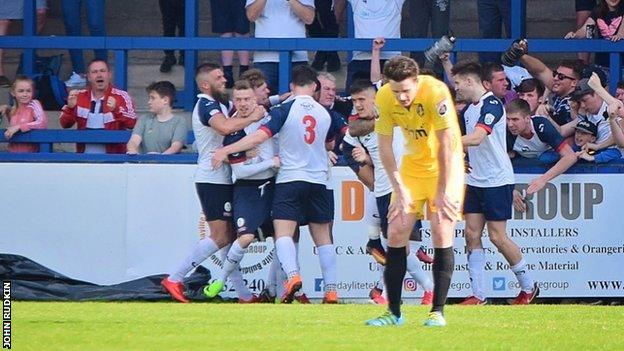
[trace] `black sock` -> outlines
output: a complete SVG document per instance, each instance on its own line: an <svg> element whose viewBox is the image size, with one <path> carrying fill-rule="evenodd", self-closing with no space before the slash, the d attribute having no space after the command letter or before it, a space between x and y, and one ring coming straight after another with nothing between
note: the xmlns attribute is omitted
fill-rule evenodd
<svg viewBox="0 0 624 351"><path fill-rule="evenodd" d="M443 313L443 309L446 301L454 268L454 254L453 247L449 247L445 248L435 248L434 253L434 261L432 266L434 286L432 312L438 312Z"/></svg>
<svg viewBox="0 0 624 351"><path fill-rule="evenodd" d="M402 247L396 248L392 247L388 247L387 252L386 264L384 272L384 276L388 298L388 305L390 310L395 316L400 317L401 315L400 309L401 301L401 296L403 284L403 280L406 273L406 247Z"/></svg>

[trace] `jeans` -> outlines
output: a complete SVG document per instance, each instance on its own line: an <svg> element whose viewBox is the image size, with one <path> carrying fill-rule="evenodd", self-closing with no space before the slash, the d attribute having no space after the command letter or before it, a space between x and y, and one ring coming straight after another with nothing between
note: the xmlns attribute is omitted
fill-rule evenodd
<svg viewBox="0 0 624 351"><path fill-rule="evenodd" d="M279 62L259 62L253 64L253 68L259 69L264 74L266 78L266 82L270 91L271 95L278 93L279 89ZM292 62L292 68L298 65L307 65L307 62Z"/></svg>
<svg viewBox="0 0 624 351"><path fill-rule="evenodd" d="M81 6L84 1L87 15L87 20L90 36L106 36L105 25L105 0L62 0L61 3L64 25L68 36L82 36L81 27L82 27L81 18ZM85 73L85 65L82 50L78 49L71 49L69 51L74 71L78 73ZM103 49L94 50L95 58L105 60L108 58L107 51Z"/></svg>
<svg viewBox="0 0 624 351"><path fill-rule="evenodd" d="M185 0L159 0L159 5L162 16L163 34L166 37L175 37L177 28L178 36L183 37L185 36ZM164 50L166 56L174 56L174 50ZM184 51L179 51L182 56Z"/></svg>
<svg viewBox="0 0 624 351"><path fill-rule="evenodd" d="M449 32L449 27L451 4L451 0L413 0L408 3L409 13L411 25L409 37L418 38L429 38L429 27L431 24L431 37L438 39ZM417 61L421 68L424 64L424 56L423 52L411 52L410 56ZM441 78L443 75L443 68L440 63L437 63L434 70Z"/></svg>
<svg viewBox="0 0 624 351"><path fill-rule="evenodd" d="M497 39L502 38L502 26L504 25L506 37L504 38L509 38L511 29L510 8L511 5L510 0L477 0L478 12L478 20L479 30L481 38L490 39ZM487 53L479 53L479 60L482 62L500 62L500 53L489 52Z"/></svg>

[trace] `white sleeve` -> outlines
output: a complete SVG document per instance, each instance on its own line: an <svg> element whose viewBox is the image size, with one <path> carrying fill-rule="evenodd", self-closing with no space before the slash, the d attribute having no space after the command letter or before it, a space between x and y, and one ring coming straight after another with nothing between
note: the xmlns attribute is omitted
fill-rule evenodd
<svg viewBox="0 0 624 351"><path fill-rule="evenodd" d="M231 168L234 175L237 179L244 179L269 169L274 166L273 159L269 159L257 163L249 164L239 163L231 164Z"/></svg>

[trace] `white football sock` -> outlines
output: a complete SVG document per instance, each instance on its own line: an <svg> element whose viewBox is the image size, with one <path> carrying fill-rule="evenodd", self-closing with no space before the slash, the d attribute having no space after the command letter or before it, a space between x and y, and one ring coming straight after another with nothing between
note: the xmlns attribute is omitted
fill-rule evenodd
<svg viewBox="0 0 624 351"><path fill-rule="evenodd" d="M296 260L296 249L293 241L291 237L285 236L276 240L275 245L278 258L280 262L282 268L286 274L289 278L295 275L299 274L298 266Z"/></svg>
<svg viewBox="0 0 624 351"><path fill-rule="evenodd" d="M190 254L186 257L178 268L169 275L168 279L174 282L181 282L187 274L219 249L217 245L210 237L206 237L195 244Z"/></svg>
<svg viewBox="0 0 624 351"><path fill-rule="evenodd" d="M229 277L229 281L237 292L238 297L247 300L252 297L252 293L247 287L244 281L242 274L239 270L240 266L236 264L236 268L230 272ZM227 261L227 256L229 249L231 245L227 245L220 252L221 257L223 264L224 269Z"/></svg>
<svg viewBox="0 0 624 351"><path fill-rule="evenodd" d="M534 287L534 282L530 275L528 271L527 264L523 258L519 263L511 267L511 269L514 273L521 287L522 291L529 293L533 291Z"/></svg>
<svg viewBox="0 0 624 351"><path fill-rule="evenodd" d="M433 291L433 282L431 278L427 272L423 270L420 262L414 253L419 249L420 245L418 242L410 241L410 251L407 257L407 261L406 265L407 271L412 278L426 291Z"/></svg>
<svg viewBox="0 0 624 351"><path fill-rule="evenodd" d="M378 270L377 270L379 277L375 287L383 291L384 289L384 272L385 266L382 265L378 263L374 263L377 265Z"/></svg>
<svg viewBox="0 0 624 351"><path fill-rule="evenodd" d="M324 284L324 292L332 291L336 291L337 285L337 256L333 244L327 244L317 248L319 260L323 278Z"/></svg>
<svg viewBox="0 0 624 351"><path fill-rule="evenodd" d="M468 251L468 268L472 291L473 291L473 295L482 301L486 299L484 288L485 260L485 255L483 249L473 249Z"/></svg>
<svg viewBox="0 0 624 351"><path fill-rule="evenodd" d="M266 287L268 291L272 296L276 296L277 292L276 290L277 286L277 279L278 271L281 271L281 267L279 265L279 260L278 260L275 248L273 248L272 253L272 259L271 264L269 267L268 275L266 283Z"/></svg>
<svg viewBox="0 0 624 351"><path fill-rule="evenodd" d="M223 262L223 268L221 276L221 280L225 282L233 271L239 269L240 263L244 256L246 249L241 248L239 243L236 240L231 246L228 252L226 257Z"/></svg>

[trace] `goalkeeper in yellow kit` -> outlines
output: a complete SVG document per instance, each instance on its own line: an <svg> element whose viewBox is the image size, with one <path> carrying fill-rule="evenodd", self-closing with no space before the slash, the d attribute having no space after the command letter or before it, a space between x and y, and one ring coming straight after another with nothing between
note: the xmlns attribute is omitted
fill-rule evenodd
<svg viewBox="0 0 624 351"><path fill-rule="evenodd" d="M433 245L435 249L433 268L434 296L432 308L424 325L429 326L446 326L443 310L451 280L454 264L453 242L455 225L460 215L464 193L464 163L460 129L451 94L445 84L431 76L419 75L419 68L415 61L403 56L395 56L384 65L383 73L388 82L377 93L376 99L379 115L375 128L378 135L381 160L393 187L392 201L389 207L388 248L386 269L384 275L387 288L389 310L380 317L366 321L369 326L402 325L403 321L400 310L402 284L406 269L406 254L410 231L417 219L421 219L426 213L431 225ZM400 170L396 166L392 145L393 126L402 127L407 143Z"/></svg>

